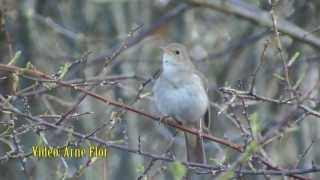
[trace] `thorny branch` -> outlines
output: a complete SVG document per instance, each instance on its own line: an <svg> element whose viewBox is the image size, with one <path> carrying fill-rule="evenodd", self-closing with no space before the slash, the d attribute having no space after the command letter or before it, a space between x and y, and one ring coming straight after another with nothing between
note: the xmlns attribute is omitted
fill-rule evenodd
<svg viewBox="0 0 320 180"><path fill-rule="evenodd" d="M62 122L66 119L77 117L90 113L73 114L73 113L80 103L88 96L92 97L108 106L109 105L122 109L118 112L124 113L129 111L167 125L179 130L197 135L199 131L187 128L166 119L164 120L147 112L133 108L132 105L139 100L144 87L152 81L152 79L144 79L135 75L119 77L107 78L99 77L99 74L83 83L83 79L66 81L55 78L35 69L30 69L20 68L10 65L4 65L0 64L0 72L14 73L37 82L46 83L51 83L55 85L51 90L58 87L66 87L78 92L83 93L81 95L68 111L61 115L51 115L33 116L29 113L22 112L12 105L9 98L1 97L0 112L10 112L13 117L20 117L30 120L33 126L14 129L13 138L12 151L1 157L0 160L6 161L12 159L19 158L24 166L23 159L30 157L32 153L24 153L19 146L17 137L22 135L29 130L36 130L36 132L51 130L59 130L67 135L71 135L77 138L79 143L87 140L107 147L124 151L140 155L151 159L139 178L147 177L148 172L158 160L166 163L176 161L175 158L167 155L145 152L141 147L141 140L139 137L139 146L137 149L131 148L128 145L118 144L101 139L95 136L99 130L105 127L105 124L88 133L81 133L63 126ZM234 150L243 157L248 143L256 140L258 144L258 151L251 154L247 161L248 166L245 166L243 161L234 161L235 170L226 165L214 165L192 163L184 161L181 162L188 170L192 170L199 174L210 174L214 176L232 170L238 177L251 175L276 176L289 176L298 179L309 179L301 175L317 172L320 172L320 168L314 164L310 168L292 169L287 169L274 165L267 154L263 150L263 148L280 136L280 132L284 127L302 120L310 115L320 119L320 113L303 102L309 97L300 100L293 92L291 97L286 99L277 99L259 95L254 90L257 75L263 64L265 52L268 47L268 43L266 43L260 58L260 60L253 73L250 89L246 91L239 90L227 87L220 88L220 91L224 94L233 96L227 107L237 105L243 106L243 113L248 122L248 127L243 126L237 118L235 121L238 128L245 134L249 136L244 144L239 144L215 137L208 133L201 133L204 138L225 146ZM280 31L293 37L320 49L320 40L316 37L310 34L292 24L278 18L271 9L270 16L266 16L268 12L255 11L249 12L249 10L241 5L237 6L231 1L218 1L210 3L205 1L190 0L188 4L181 4L166 14L146 28L139 31L142 26L139 26L128 34L126 39L118 46L110 52L99 55L93 59L90 63L98 61L105 61L105 65L112 63L118 55L139 42L161 26L165 25L168 21L181 14L192 7L205 7L236 15L242 18L248 19L268 27L272 27L277 44L278 51L283 64L283 71L286 82L290 92L294 91L291 86L289 75L289 66L284 57L280 37ZM295 107L301 110L299 118L295 121L284 120L276 130L266 134L260 133L261 137L252 138L254 131L249 123L248 101L255 101L259 103L269 103L277 105L283 105ZM102 96L92 91L97 86L108 81L119 80L134 79L144 81L138 91L136 96L129 105ZM79 38L68 32L53 21L36 15L35 18L56 30L56 31L74 39ZM27 91L35 87L30 87L18 92L18 97L25 97L39 94L50 91L46 88L42 89L38 89L32 92ZM254 42L270 32L265 31L251 38L250 42ZM254 171L250 166L254 163L258 163L264 167ZM307 154L313 143L304 151L300 160ZM0 124L11 125L10 121L5 121ZM235 48L241 45L237 44L229 48ZM59 120L51 123L49 119ZM226 50L217 56L226 54ZM226 114L232 119L234 115ZM246 128L250 129L251 134L244 132L249 132ZM90 165L89 159L86 166ZM223 111L226 109L219 107Z"/></svg>

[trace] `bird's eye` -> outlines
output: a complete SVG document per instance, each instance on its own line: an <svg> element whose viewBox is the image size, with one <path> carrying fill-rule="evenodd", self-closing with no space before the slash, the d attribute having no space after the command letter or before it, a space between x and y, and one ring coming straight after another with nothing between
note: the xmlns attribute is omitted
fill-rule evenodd
<svg viewBox="0 0 320 180"><path fill-rule="evenodd" d="M179 55L181 53L179 52L181 51L177 50L175 51L174 51L176 55Z"/></svg>

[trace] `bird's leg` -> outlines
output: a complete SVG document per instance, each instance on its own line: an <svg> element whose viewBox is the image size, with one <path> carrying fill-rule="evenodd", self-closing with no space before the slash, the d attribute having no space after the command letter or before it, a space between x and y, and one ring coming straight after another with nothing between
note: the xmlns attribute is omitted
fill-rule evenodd
<svg viewBox="0 0 320 180"><path fill-rule="evenodd" d="M201 119L199 122L199 124L197 130L197 135L199 139L202 146L203 146L203 136L202 138L203 130L203 126L202 128L203 124Z"/></svg>
<svg viewBox="0 0 320 180"><path fill-rule="evenodd" d="M167 123L168 122L172 122L176 123L180 125L182 125L182 122L177 119L174 117L166 115L167 116L162 116L159 121L159 123L163 123L163 122Z"/></svg>
<svg viewBox="0 0 320 180"><path fill-rule="evenodd" d="M204 123L201 119L199 122L198 136L199 142L200 140L199 144L202 148L201 147L202 152L201 152L203 156L202 159L203 157L203 162L201 162L205 164L207 163L206 158L205 148L204 144L203 133L204 127Z"/></svg>
<svg viewBox="0 0 320 180"><path fill-rule="evenodd" d="M199 122L199 127L198 131L199 129L198 134L199 138L202 138L203 130L204 126L203 128L203 122L201 119Z"/></svg>

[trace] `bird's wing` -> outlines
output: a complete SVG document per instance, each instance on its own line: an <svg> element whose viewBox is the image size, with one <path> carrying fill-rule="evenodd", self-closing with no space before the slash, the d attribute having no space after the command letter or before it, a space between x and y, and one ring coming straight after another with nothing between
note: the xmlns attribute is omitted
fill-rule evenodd
<svg viewBox="0 0 320 180"><path fill-rule="evenodd" d="M209 95L208 97L209 101L208 108L205 114L203 119L204 119L205 126L204 126L206 129L211 127L211 108ZM209 88L208 83L208 79L199 71L197 69L195 73L200 77L200 78L207 94L208 95L208 92Z"/></svg>

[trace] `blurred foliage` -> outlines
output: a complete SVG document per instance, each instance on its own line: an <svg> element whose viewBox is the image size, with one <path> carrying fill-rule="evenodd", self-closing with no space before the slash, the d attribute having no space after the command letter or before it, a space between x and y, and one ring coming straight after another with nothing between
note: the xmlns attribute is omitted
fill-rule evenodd
<svg viewBox="0 0 320 180"><path fill-rule="evenodd" d="M218 89L225 86L243 90L249 90L253 73L263 56L264 60L256 76L254 93L275 99L287 99L291 93L283 80L283 70L281 61L271 28L262 27L236 16L204 8L192 8L172 18L132 47L120 54L106 69L103 79L94 90L97 94L131 105L135 108L154 113L151 92L152 83L142 86L161 66L161 52L159 47L170 42L180 42L187 46L194 63L207 77L209 86L209 95L212 102L213 122L209 133L243 145L248 136L236 124L242 124L246 130L250 127L255 138L241 155L217 144L218 148L207 145L209 160L226 156L221 164L229 165L242 158L246 162L260 147L256 144L261 136L268 137L268 133L280 129L275 140L264 148L265 152L274 164L285 167L310 167L312 163L320 164L319 134L320 124L319 118L312 116L302 116L302 111L295 106L265 102L247 101L246 108L249 118L244 112L241 101L230 101L231 97L225 95ZM17 67L26 67L29 61L34 67L50 75L60 74L59 78L65 77L67 81L95 83L94 77L101 69L106 60L105 55L113 52L135 27L142 24L144 29L157 22L161 17L185 2L172 0L27 0L0 0L1 15L0 44L0 64L8 64L11 59L18 59ZM87 96L76 109L77 113L87 114L65 120L63 125L78 132L86 134L102 127L95 135L110 142L125 144L132 148L142 147L143 151L165 155L172 136L166 127L153 122L141 116L111 106L107 106ZM42 159L30 158L10 160L0 165L0 179L61 179L75 177L82 179L136 179L145 169L150 159L124 151L110 149L107 159L95 159L94 163L88 165L88 159ZM280 34L284 57L290 62L289 75L297 96L297 104L306 105L318 111L319 102L319 50L286 35ZM10 98L10 103L24 112L36 116L62 115L72 108L82 94L63 87L56 88L51 87L46 91L35 94L27 94L47 84L33 81L26 78L19 78L19 84L6 85L7 77L0 75L0 95L7 96L6 88L14 89L15 98ZM277 15L319 37L320 1L302 0L286 0L279 2L275 9ZM44 138L53 146L73 141L73 137L63 134L58 130L43 131L43 138L32 123L23 118L15 118L7 114L0 114L0 122L14 121L14 129L25 130L18 136L23 152L29 152L32 146ZM175 157L179 160L172 163L158 162L149 171L146 178L163 179L180 179L186 172L185 167L178 161L185 160L182 136L178 133L174 141ZM12 143L10 137L5 135L9 127L0 124L0 157L6 153ZM242 0L249 5L267 11L271 8L266 0ZM85 63L75 64L90 51ZM245 179L265 179L264 176L246 176ZM319 172L308 176L312 178L319 178ZM137 102L137 92L144 86ZM25 129L26 122L30 125L31 129ZM56 122L51 118L46 118L50 122ZM269 47L264 51L265 43Z"/></svg>

